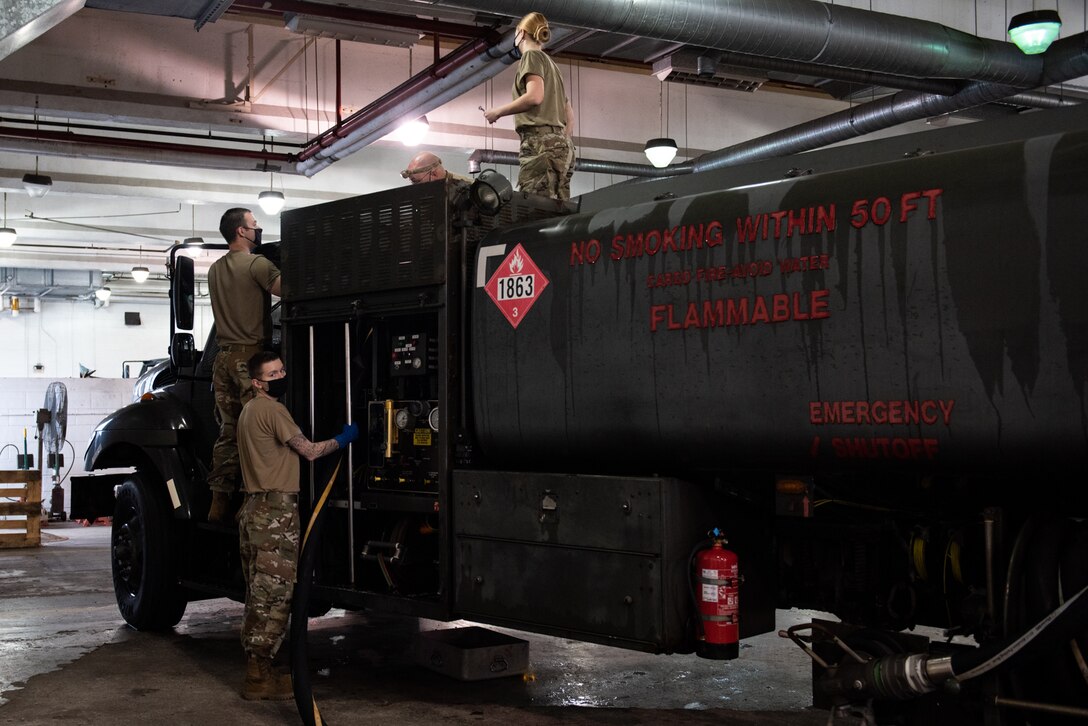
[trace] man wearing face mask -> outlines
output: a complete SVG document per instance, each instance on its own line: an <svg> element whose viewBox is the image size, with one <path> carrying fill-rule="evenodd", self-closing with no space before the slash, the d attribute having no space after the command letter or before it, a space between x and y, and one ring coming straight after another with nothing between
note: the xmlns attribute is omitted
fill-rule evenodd
<svg viewBox="0 0 1088 726"><path fill-rule="evenodd" d="M208 522L223 523L231 522L231 502L240 482L235 427L242 407L253 395L246 360L264 347L267 294L280 295L280 270L265 257L253 254L253 250L261 244L261 228L250 209L232 207L221 217L220 232L229 245L228 253L213 263L207 275L219 349L213 365L212 384L215 394L217 419L220 425L220 434L214 446L208 484L213 496L208 516Z"/></svg>
<svg viewBox="0 0 1088 726"><path fill-rule="evenodd" d="M277 353L260 351L247 361L254 396L243 408L238 421L238 449L246 499L239 514L240 551L247 584L247 592L241 638L248 662L241 696L248 700L279 700L293 697L290 676L272 670L272 661L284 640L295 579L299 540L299 520L297 508L299 485L299 454L310 461L347 446L359 436L356 424L345 425L338 437L315 443L307 439L279 399L287 392L287 373Z"/></svg>

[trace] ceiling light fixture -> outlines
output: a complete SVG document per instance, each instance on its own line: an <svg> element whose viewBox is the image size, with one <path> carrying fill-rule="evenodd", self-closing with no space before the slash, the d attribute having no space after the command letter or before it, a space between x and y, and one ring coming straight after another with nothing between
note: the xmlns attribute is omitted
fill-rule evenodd
<svg viewBox="0 0 1088 726"><path fill-rule="evenodd" d="M7 194L5 191L4 196L3 207L3 215L4 225L0 230L0 248L11 247L15 242L17 238L17 233L15 229L7 226Z"/></svg>
<svg viewBox="0 0 1088 726"><path fill-rule="evenodd" d="M1008 37L1023 53L1031 55L1044 52L1058 36L1061 28L1061 18L1056 10L1035 10L1013 16L1008 26Z"/></svg>
<svg viewBox="0 0 1088 726"><path fill-rule="evenodd" d="M644 152L647 157L653 166L659 168L667 167L675 157L678 149L675 140L666 137L650 139L645 145Z"/></svg>
<svg viewBox="0 0 1088 726"><path fill-rule="evenodd" d="M271 215L278 215L285 205L285 197L281 192L273 190L266 190L259 193L258 198L258 204L265 213Z"/></svg>
<svg viewBox="0 0 1088 726"><path fill-rule="evenodd" d="M142 244L139 249L139 265L132 268L131 273L135 282L140 283L144 283L148 278L150 272L148 268L142 265Z"/></svg>
<svg viewBox="0 0 1088 726"><path fill-rule="evenodd" d="M26 173L22 178L22 182L25 190L31 198L39 198L44 196L52 189L52 180L50 176L39 174L38 158L36 155L35 160L35 173Z"/></svg>
<svg viewBox="0 0 1088 726"><path fill-rule="evenodd" d="M668 120L669 114L668 99L665 94L666 83L662 81L659 85L659 112L661 116L661 127L662 136L658 138L651 138L644 147L644 153L652 165L657 168L667 167L675 157L677 152L677 145L674 139L668 137Z"/></svg>
<svg viewBox="0 0 1088 726"><path fill-rule="evenodd" d="M397 129L396 135L403 145L407 147L414 147L419 145L423 140L429 130L429 121L425 115L415 119L411 120Z"/></svg>
<svg viewBox="0 0 1088 726"><path fill-rule="evenodd" d="M108 286L104 286L95 290L95 297L100 301L107 304L110 299L112 292Z"/></svg>

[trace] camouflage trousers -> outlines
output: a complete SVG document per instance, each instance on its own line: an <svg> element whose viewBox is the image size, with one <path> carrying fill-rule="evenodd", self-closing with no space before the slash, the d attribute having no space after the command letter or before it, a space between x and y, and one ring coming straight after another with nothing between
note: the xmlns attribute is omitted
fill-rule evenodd
<svg viewBox="0 0 1088 726"><path fill-rule="evenodd" d="M209 489L233 494L239 487L241 479L236 440L236 424L243 405L254 396L248 371L248 359L261 348L257 345L241 347L241 350L219 351L213 364L212 383L216 405L216 419L220 426L219 436L213 447L211 469L208 478Z"/></svg>
<svg viewBox="0 0 1088 726"><path fill-rule="evenodd" d="M247 493L245 502L239 514L239 535L240 551L247 587L244 616L241 632L242 645L246 653L264 658L274 658L284 640L291 608L291 599L296 578L299 538L299 519L296 501L284 501L280 493L265 492L255 494Z"/></svg>
<svg viewBox="0 0 1088 726"><path fill-rule="evenodd" d="M569 198L569 182L567 174L573 161L573 144L560 127L523 127L517 131L520 137L518 186L520 191L561 199Z"/></svg>

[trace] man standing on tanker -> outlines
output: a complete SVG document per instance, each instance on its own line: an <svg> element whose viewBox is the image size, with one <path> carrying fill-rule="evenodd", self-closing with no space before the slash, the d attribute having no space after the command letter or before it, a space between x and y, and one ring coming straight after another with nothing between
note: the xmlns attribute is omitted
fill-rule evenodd
<svg viewBox="0 0 1088 726"><path fill-rule="evenodd" d="M546 17L534 11L519 20L513 41L521 54L515 77L511 102L502 106L484 110L485 119L492 124L503 116L514 115L515 129L520 136L518 186L521 191L563 199L569 198L569 182L567 174L574 159L574 147L570 134L573 128L574 112L566 94L560 69L542 49L551 37Z"/></svg>
<svg viewBox="0 0 1088 726"><path fill-rule="evenodd" d="M287 391L287 373L277 352L259 351L248 359L247 368L251 373L252 398L245 404L238 419L238 452L244 485L245 501L239 515L239 546L247 587L241 638L247 660L242 695L246 700L281 700L293 697L290 675L275 673L272 662L284 640L297 569L299 538L299 517L297 507L300 474L299 455L311 461L345 447L359 436L356 424L346 424L339 436L320 442L312 442L304 436L287 409L279 400Z"/></svg>
<svg viewBox="0 0 1088 726"><path fill-rule="evenodd" d="M216 404L216 417L220 425L219 436L213 447L211 470L207 479L213 496L207 521L224 524L230 520L232 496L240 484L240 477L236 439L236 423L243 405L254 396L247 364L248 359L270 342L265 340L266 294L280 295L280 270L265 257L252 254L261 243L262 230L250 209L232 207L221 217L220 232L229 245L229 252L210 266L208 281L219 349L213 367L212 383Z"/></svg>

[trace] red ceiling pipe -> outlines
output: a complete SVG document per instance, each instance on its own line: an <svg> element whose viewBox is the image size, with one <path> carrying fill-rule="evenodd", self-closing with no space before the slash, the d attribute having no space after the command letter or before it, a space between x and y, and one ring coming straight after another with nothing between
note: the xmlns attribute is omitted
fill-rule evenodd
<svg viewBox="0 0 1088 726"><path fill-rule="evenodd" d="M84 143L154 150L183 152L223 157L244 158L285 163L293 163L296 159L295 155L263 151L169 143L140 139L122 138L33 129L22 129L6 127L0 127L0 136L30 138L73 143Z"/></svg>
<svg viewBox="0 0 1088 726"><path fill-rule="evenodd" d="M233 0L232 9L244 8L249 10L291 13L400 28L464 39L484 38L494 31L489 28L427 19L393 13L386 13L320 3L303 2L299 0Z"/></svg>
<svg viewBox="0 0 1088 726"><path fill-rule="evenodd" d="M368 121L374 116L431 85L435 79L442 78L455 69L472 61L489 48L497 44L502 37L492 30L491 37L467 42L449 54L439 62L422 71L372 103L309 141L297 157L297 161L304 161Z"/></svg>

